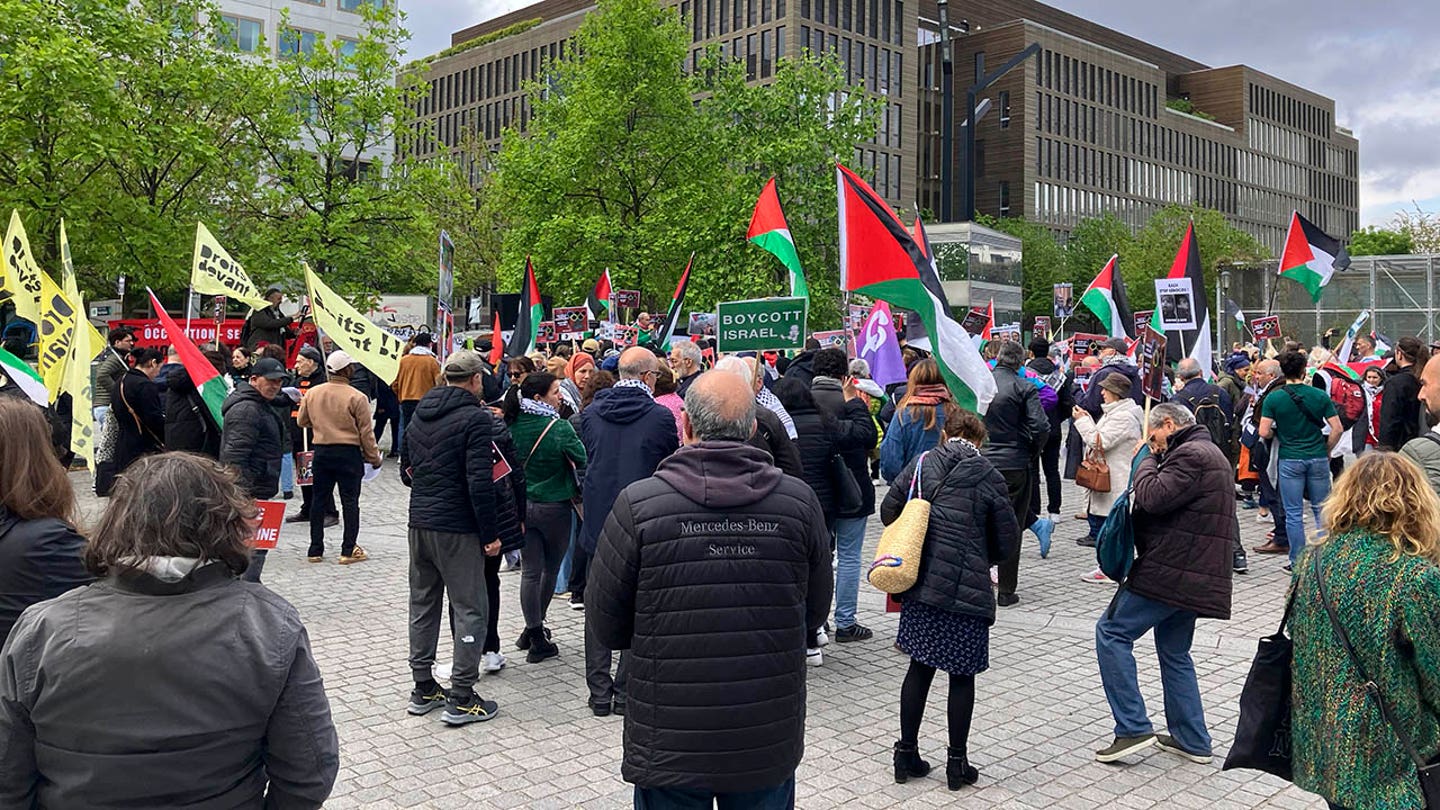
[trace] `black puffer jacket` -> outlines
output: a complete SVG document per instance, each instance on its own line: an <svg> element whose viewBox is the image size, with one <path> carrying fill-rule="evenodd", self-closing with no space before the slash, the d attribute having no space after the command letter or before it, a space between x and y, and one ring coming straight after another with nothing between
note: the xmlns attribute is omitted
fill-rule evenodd
<svg viewBox="0 0 1440 810"><path fill-rule="evenodd" d="M274 496L279 486L282 457L287 450L282 418L271 401L266 400L255 388L246 383L237 388L222 405L223 431L218 460L235 468L239 474L241 487L253 498L266 499Z"/></svg>
<svg viewBox="0 0 1440 810"><path fill-rule="evenodd" d="M1161 457L1149 456L1134 471L1132 500L1137 557L1125 586L1141 596L1209 618L1230 618L1232 587L1232 539L1239 529L1235 510L1234 471L1220 448L1216 446L1203 426L1189 425L1170 435L1166 451Z"/></svg>
<svg viewBox="0 0 1440 810"><path fill-rule="evenodd" d="M114 459L116 471L121 472L142 455L164 451L165 413L159 386L139 370L131 369L123 374L112 387L112 403L111 416L116 417L120 428Z"/></svg>
<svg viewBox="0 0 1440 810"><path fill-rule="evenodd" d="M815 494L820 505L826 526L832 528L836 517L835 501L830 476L830 459L837 452L838 446L834 423L824 418L812 404L793 402L787 408L796 429L797 437L794 441L802 466L802 478Z"/></svg>
<svg viewBox="0 0 1440 810"><path fill-rule="evenodd" d="M1393 372L1386 370L1390 375L1383 384L1377 435L1378 446L1384 450L1397 451L1409 441L1425 432L1423 411L1418 396L1421 386L1416 374L1416 365L1401 369L1392 363Z"/></svg>
<svg viewBox="0 0 1440 810"><path fill-rule="evenodd" d="M985 414L984 421L988 434L984 454L998 470L1026 470L1047 443L1051 422L1043 410L1038 390L1033 383L1020 377L1016 370L1002 366L997 366L991 371L998 391Z"/></svg>
<svg viewBox="0 0 1440 810"><path fill-rule="evenodd" d="M609 649L630 649L622 776L636 785L721 792L750 791L777 785L792 776L803 755L806 705L805 651L809 632L823 624L833 594L829 542L814 494L801 482L778 471L761 451L739 442L705 442L683 448L661 463L654 476L622 490L605 524L586 583L586 627Z"/></svg>
<svg viewBox="0 0 1440 810"><path fill-rule="evenodd" d="M862 504L860 509L847 512L837 510L837 518L867 517L875 512L875 491L869 465L869 454L877 446L879 438L878 428L866 405L858 397L846 401L840 381L827 377L816 377L811 386L817 408L835 421L838 449L850 469L861 492Z"/></svg>
<svg viewBox="0 0 1440 810"><path fill-rule="evenodd" d="M1003 475L972 446L958 442L944 442L925 455L921 478L921 494L931 502L931 514L916 585L897 598L915 601L952 612L975 616L994 623L996 604L988 569L1008 557L1020 541L1021 530L1014 512ZM911 461L897 477L881 506L881 522L889 526L901 513L915 472L916 461Z"/></svg>
<svg viewBox="0 0 1440 810"><path fill-rule="evenodd" d="M668 409L656 403L648 392L632 386L622 386L599 391L580 415L580 434L588 459L582 492L585 520L582 524L579 541L584 550L593 553L601 530L619 492L629 484L651 476L661 461L673 453L680 445L674 417Z"/></svg>
<svg viewBox="0 0 1440 810"><path fill-rule="evenodd" d="M497 429L494 436L496 448L512 472L501 481L506 485L496 486L495 533L502 544L501 553L521 549L524 544L524 530L522 516L526 514L527 504L527 480L509 431Z"/></svg>
<svg viewBox="0 0 1440 810"><path fill-rule="evenodd" d="M167 450L196 452L213 458L218 458L221 441L221 430L214 422L209 412L209 407L201 397L188 373L182 368L171 373L166 382L165 405L165 445Z"/></svg>
<svg viewBox="0 0 1440 810"><path fill-rule="evenodd" d="M778 417L763 406L757 405L755 411L757 427L748 444L770 454L775 465L786 474L800 478L804 476L803 464L796 443L790 439Z"/></svg>
<svg viewBox="0 0 1440 810"><path fill-rule="evenodd" d="M61 520L50 518L23 520L0 505L0 648L4 645L12 627L23 611L31 605L60 595L74 588L88 584L93 578L85 569L80 558L86 540Z"/></svg>
<svg viewBox="0 0 1440 810"><path fill-rule="evenodd" d="M496 425L491 413L476 396L461 388L441 385L428 391L417 404L413 419L405 425L401 463L402 481L410 488L409 527L454 533L479 535L486 544L497 536L496 513L496 486L494 482L494 444L498 434L505 432Z"/></svg>

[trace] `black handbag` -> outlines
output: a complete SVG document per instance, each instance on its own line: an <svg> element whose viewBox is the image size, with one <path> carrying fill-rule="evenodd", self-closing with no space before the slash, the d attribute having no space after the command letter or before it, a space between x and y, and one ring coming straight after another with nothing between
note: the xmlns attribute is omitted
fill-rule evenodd
<svg viewBox="0 0 1440 810"><path fill-rule="evenodd" d="M1293 779L1291 735L1292 701L1291 697L1293 641L1284 634L1295 598L1292 590L1277 632L1261 639L1255 656L1240 695L1239 716L1234 741L1221 770L1250 769L1263 771L1289 781Z"/></svg>
<svg viewBox="0 0 1440 810"><path fill-rule="evenodd" d="M1348 634L1340 622L1330 601L1321 570L1318 552L1311 551L1312 569L1316 578L1321 598L1332 625L1360 678L1364 682L1363 687L1367 694L1376 704L1386 724L1390 726L1416 768L1425 808L1429 810L1440 810L1440 762L1427 763L1421 759L1408 732L1399 724L1393 722L1388 704L1376 682L1367 676L1359 658L1349 639Z"/></svg>
<svg viewBox="0 0 1440 810"><path fill-rule="evenodd" d="M835 453L830 458L828 471L837 514L841 515L857 513L864 507L863 495L853 473L841 454Z"/></svg>

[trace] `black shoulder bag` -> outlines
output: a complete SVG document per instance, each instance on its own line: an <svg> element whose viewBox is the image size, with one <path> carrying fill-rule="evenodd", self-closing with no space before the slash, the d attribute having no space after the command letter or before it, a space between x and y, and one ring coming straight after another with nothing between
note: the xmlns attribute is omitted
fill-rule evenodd
<svg viewBox="0 0 1440 810"><path fill-rule="evenodd" d="M1234 741L1221 769L1250 769L1264 771L1289 781L1293 780L1293 767L1291 738L1292 704L1291 688L1292 678L1293 641L1284 633L1294 602L1293 589L1287 600L1283 617L1275 634L1260 639L1257 653L1240 694L1239 717Z"/></svg>
<svg viewBox="0 0 1440 810"><path fill-rule="evenodd" d="M1330 601L1320 567L1319 554L1312 552L1312 567L1322 601L1334 629L1363 683L1363 687L1369 697L1373 699L1386 723L1393 731L1410 758L1416 766L1419 784L1424 800L1424 807L1430 810L1440 810L1440 762L1427 763L1421 759L1408 733L1391 719L1389 707L1377 683L1367 676L1359 658L1349 639L1346 631L1340 622Z"/></svg>

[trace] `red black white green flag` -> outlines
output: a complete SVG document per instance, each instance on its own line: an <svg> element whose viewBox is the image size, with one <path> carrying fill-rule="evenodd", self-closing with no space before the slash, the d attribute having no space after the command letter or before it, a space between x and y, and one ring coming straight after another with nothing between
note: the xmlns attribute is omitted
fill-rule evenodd
<svg viewBox="0 0 1440 810"><path fill-rule="evenodd" d="M165 330L170 343L174 346L184 368L204 402L216 426L223 428L221 408L229 390L224 377L189 338L184 331L168 314L153 293L147 288L157 316Z"/></svg>
<svg viewBox="0 0 1440 810"><path fill-rule="evenodd" d="M808 288L795 244L779 201L775 178L773 176L764 187L754 209L747 233L747 239L775 256L788 269L790 276L790 296L808 298Z"/></svg>
<svg viewBox="0 0 1440 810"><path fill-rule="evenodd" d="M610 303L612 294L610 274L607 267L602 275L597 281L587 300L586 306L588 319L596 322L606 320L610 315Z"/></svg>
<svg viewBox="0 0 1440 810"><path fill-rule="evenodd" d="M520 295L519 312L515 329L506 347L506 356L513 357L525 356L537 349L539 325L544 318L543 306L535 276L533 264L527 256L526 270Z"/></svg>
<svg viewBox="0 0 1440 810"><path fill-rule="evenodd" d="M1293 213L1279 265L1279 275L1293 280L1305 287L1310 293L1313 302L1318 303L1323 290L1336 270L1343 271L1349 267L1350 259L1346 250L1340 242L1324 233L1312 223L1301 216L1298 211Z"/></svg>
<svg viewBox="0 0 1440 810"><path fill-rule="evenodd" d="M693 251L679 280L666 318L654 338L654 344L668 350L670 341L681 315L695 255Z"/></svg>
<svg viewBox="0 0 1440 810"><path fill-rule="evenodd" d="M1134 317L1130 310L1122 276L1118 268L1118 256L1114 254L1085 291L1080 300L1096 317L1109 337L1130 338Z"/></svg>
<svg viewBox="0 0 1440 810"><path fill-rule="evenodd" d="M1185 357L1187 353L1198 362L1206 379L1211 380L1214 374L1210 316L1203 271L1193 221L1188 226L1166 279L1190 278L1195 310L1195 321L1200 327L1195 330L1170 330L1170 337L1167 341L1167 360L1177 362ZM1158 332L1165 332L1161 320L1161 309L1157 305L1151 317L1151 327Z"/></svg>
<svg viewBox="0 0 1440 810"><path fill-rule="evenodd" d="M934 294L922 283L922 268L929 263L924 251L890 208L861 178L837 163L837 188L842 289L858 292L917 313L926 326L940 370L958 403L983 414L996 393L993 376L967 332L950 317Z"/></svg>

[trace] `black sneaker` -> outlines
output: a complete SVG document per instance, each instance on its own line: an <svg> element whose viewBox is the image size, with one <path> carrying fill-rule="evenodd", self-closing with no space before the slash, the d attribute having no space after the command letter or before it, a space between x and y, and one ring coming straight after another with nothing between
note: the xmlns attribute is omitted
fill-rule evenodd
<svg viewBox="0 0 1440 810"><path fill-rule="evenodd" d="M1020 601L1017 595L1001 593L997 595L997 605L1001 607L1007 607L1015 605Z"/></svg>
<svg viewBox="0 0 1440 810"><path fill-rule="evenodd" d="M1088 534L1087 535L1077 539L1076 542L1078 546L1092 548L1096 548L1096 541L1094 537Z"/></svg>
<svg viewBox="0 0 1440 810"><path fill-rule="evenodd" d="M1241 553L1233 554L1232 569L1235 574L1248 574L1248 562L1245 554Z"/></svg>
<svg viewBox="0 0 1440 810"><path fill-rule="evenodd" d="M284 523L309 523L310 519L309 515L302 512L284 519Z"/></svg>
<svg viewBox="0 0 1440 810"><path fill-rule="evenodd" d="M840 628L836 630L834 637L837 642L844 643L869 640L873 637L873 631L857 623L845 628Z"/></svg>
<svg viewBox="0 0 1440 810"><path fill-rule="evenodd" d="M626 701L615 700L613 704L613 712L615 715L622 716L626 714Z"/></svg>
<svg viewBox="0 0 1440 810"><path fill-rule="evenodd" d="M322 525L327 528L339 525L340 521L337 516L326 516Z"/></svg>
<svg viewBox="0 0 1440 810"><path fill-rule="evenodd" d="M1125 757L1147 749L1158 741L1154 733L1133 737L1118 737L1108 746L1095 752L1095 757L1098 762L1105 763L1115 762Z"/></svg>
<svg viewBox="0 0 1440 810"><path fill-rule="evenodd" d="M595 717L605 717L610 715L612 711L612 705L610 702L600 703L590 702L589 706L592 712Z"/></svg>
<svg viewBox="0 0 1440 810"><path fill-rule="evenodd" d="M526 658L528 663L538 663L558 655L558 646L550 640L550 633L547 627L541 631L531 631L531 643Z"/></svg>
<svg viewBox="0 0 1440 810"><path fill-rule="evenodd" d="M458 726L476 722L483 722L493 718L498 712L498 705L495 701L484 700L472 692L468 692L463 695L453 695L448 699L446 709L441 718L446 725Z"/></svg>
<svg viewBox="0 0 1440 810"><path fill-rule="evenodd" d="M429 685L417 684L411 694L408 709L409 714L418 716L427 714L435 709L445 705L447 701L447 693L439 684L432 681Z"/></svg>

